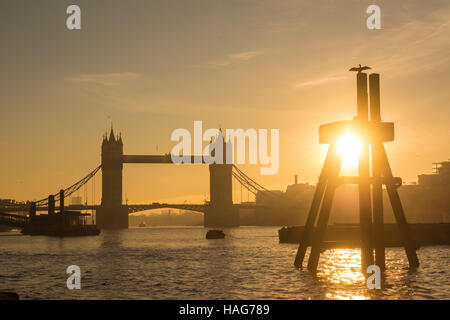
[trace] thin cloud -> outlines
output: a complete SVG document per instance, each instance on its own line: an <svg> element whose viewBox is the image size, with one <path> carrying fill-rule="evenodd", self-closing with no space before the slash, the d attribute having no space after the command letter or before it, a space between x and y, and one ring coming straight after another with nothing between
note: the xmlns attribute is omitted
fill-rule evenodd
<svg viewBox="0 0 450 320"><path fill-rule="evenodd" d="M162 115L175 116L195 114L203 114L211 107L208 105L191 105L183 99L178 99L161 95L150 85L144 75L128 72L121 72L119 73L91 74L84 74L66 78L71 83L70 88L76 88L78 94L91 105L115 109L132 113L146 113Z"/></svg>
<svg viewBox="0 0 450 320"><path fill-rule="evenodd" d="M106 86L114 86L127 81L139 78L140 76L139 74L130 72L113 72L115 73L93 74L84 74L78 75L68 78L69 81L79 83L86 83L99 85Z"/></svg>
<svg viewBox="0 0 450 320"><path fill-rule="evenodd" d="M295 88L300 88L305 87L316 86L326 84L330 82L332 82L344 79L346 77L327 76L325 77L319 78L308 81L303 82L295 84L294 87Z"/></svg>
<svg viewBox="0 0 450 320"><path fill-rule="evenodd" d="M433 71L448 65L450 58L448 54L450 50L450 23L448 19L450 15L450 5L434 11L428 15L419 19L408 21L398 27L387 30L374 39L371 44L361 49L361 55L365 54L369 56L374 50L378 57L372 62L378 68L394 76L402 76L414 73Z"/></svg>
<svg viewBox="0 0 450 320"><path fill-rule="evenodd" d="M223 58L218 60L212 61L206 63L206 66L212 68L217 68L233 66L244 62L254 58L263 54L263 52L261 51L243 51L245 52L241 52L230 54Z"/></svg>
<svg viewBox="0 0 450 320"><path fill-rule="evenodd" d="M448 18L450 14L450 3L431 11L419 17L409 16L397 25L393 23L383 25L385 29L378 31L366 31L358 33L354 38L342 38L336 48L332 47L334 54L328 58L326 66L318 70L324 75L318 78L311 76L289 84L294 89L310 88L336 82L343 78L335 77L346 71L342 67L342 61L349 61L347 68L362 62L374 68L373 72L379 72L386 78L403 77L422 73L442 70L449 67L450 61L450 36L450 22Z"/></svg>

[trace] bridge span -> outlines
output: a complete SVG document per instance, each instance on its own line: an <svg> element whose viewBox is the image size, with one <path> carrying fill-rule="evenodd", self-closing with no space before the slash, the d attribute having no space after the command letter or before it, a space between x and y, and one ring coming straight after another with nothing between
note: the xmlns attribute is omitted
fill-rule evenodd
<svg viewBox="0 0 450 320"><path fill-rule="evenodd" d="M95 210L97 225L100 229L128 228L128 214L136 212L155 209L168 208L204 212L204 227L234 227L239 226L239 209L245 208L249 209L258 207L257 205L245 204L234 204L232 198L232 178L253 194L263 191L263 197L279 198L279 196L271 192L253 180L233 164L226 164L228 145L232 142L226 142L221 134L215 139L222 139L222 144L217 144L213 147L214 141L210 145L213 149L212 156L219 146L222 145L223 164L208 164L209 170L210 202L202 204L172 204L162 203L142 204L123 204L122 196L123 192L122 184L123 164L172 164L170 154L158 155L123 155L123 143L121 135L115 135L112 127L108 138L105 133L101 148L101 164L86 176L69 187L38 201L30 202L26 205L15 205L0 207L0 212L12 212L29 211L30 215L38 211L47 211L52 215L55 210L55 202L59 201L60 211L69 210ZM64 206L64 200L78 190L97 174L101 169L102 175L102 196L100 205L76 205ZM199 156L191 156L191 163L204 164L203 157ZM5 221L14 217L3 216Z"/></svg>
<svg viewBox="0 0 450 320"><path fill-rule="evenodd" d="M0 207L0 225L23 228L30 222L30 214L26 214L31 210L29 203L28 205L4 206ZM151 203L153 204L128 204L124 206L129 214L143 211L166 208L185 210L200 212L208 215L208 203L202 204L185 204ZM102 205L69 205L58 209L66 212L75 211L96 211L100 209ZM234 208L238 210L241 209L248 209L267 208L267 206L262 205L258 205L255 203L242 203L240 204L233 204ZM52 209L51 206L40 206L34 208L35 212L40 211L45 211L50 213Z"/></svg>
<svg viewBox="0 0 450 320"><path fill-rule="evenodd" d="M127 204L122 206L127 208L129 214L149 210L162 209L166 208L200 212L204 213L207 212L208 203L204 204L190 204L186 203L180 204L158 203L154 203L150 204ZM101 207L101 205L85 205L81 204L79 205L72 205L64 206L63 211L86 211L99 210ZM10 213L27 212L31 209L29 205L22 206L16 206L0 207L0 213ZM258 205L255 203L245 203L241 204L233 204L234 207L240 209L248 209L267 208L267 206L262 205ZM49 206L38 206L35 211L44 211L49 212ZM20 217L26 215L8 214L15 217Z"/></svg>

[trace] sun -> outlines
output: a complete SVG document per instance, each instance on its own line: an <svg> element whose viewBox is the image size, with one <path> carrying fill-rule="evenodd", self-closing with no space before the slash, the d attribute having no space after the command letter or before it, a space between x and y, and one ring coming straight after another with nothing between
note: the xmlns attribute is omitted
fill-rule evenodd
<svg viewBox="0 0 450 320"><path fill-rule="evenodd" d="M346 168L356 168L358 165L358 161L361 150L361 142L358 137L347 131L338 141L338 153L342 160L342 166Z"/></svg>

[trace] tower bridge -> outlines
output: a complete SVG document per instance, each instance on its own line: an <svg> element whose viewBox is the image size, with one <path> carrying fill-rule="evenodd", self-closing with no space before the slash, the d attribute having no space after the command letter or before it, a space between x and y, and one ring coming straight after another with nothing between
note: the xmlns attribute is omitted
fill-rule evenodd
<svg viewBox="0 0 450 320"><path fill-rule="evenodd" d="M96 210L96 225L102 229L113 229L128 228L128 214L136 212L155 209L168 208L181 209L200 212L204 212L204 227L234 227L239 226L239 209L249 209L261 207L255 204L234 204L232 200L232 177L250 192L256 195L261 190L263 195L277 199L278 195L272 193L249 177L233 164L227 164L225 160L228 141L227 143L221 134L217 139L223 139L223 164L208 164L209 168L210 201L202 204L171 204L155 202L151 204L123 204L122 196L123 192L123 164L173 164L170 154L156 155L127 155L123 153L123 142L121 134L116 135L112 127L109 134L104 135L101 147L101 164L86 176L69 187L53 195L35 202L29 202L25 204L13 204L0 207L0 223L19 227L28 222L25 215L15 215L11 213L28 211L30 216L37 211L48 211L50 215L55 213L55 202L59 201L59 211L76 210ZM78 190L97 174L101 170L102 174L102 196L100 205L64 205L64 200ZM202 156L193 155L191 163L205 163Z"/></svg>
<svg viewBox="0 0 450 320"><path fill-rule="evenodd" d="M102 171L102 196L101 205L97 211L97 225L101 228L128 228L128 220L129 206L123 205L122 198L122 188L123 164L130 164L142 163L151 164L168 164L172 163L170 155L123 155L123 143L121 135L116 136L112 127L109 136L104 136L101 149ZM232 172L233 164L209 164L210 182L210 201L209 205L197 205L193 207L197 211L201 211L205 213L204 218L204 225L207 227L228 227L239 226L239 216L238 209L233 205L232 198ZM223 158L226 159L226 144L230 142L223 142ZM139 208L134 205L129 208ZM178 208L184 207L179 204Z"/></svg>

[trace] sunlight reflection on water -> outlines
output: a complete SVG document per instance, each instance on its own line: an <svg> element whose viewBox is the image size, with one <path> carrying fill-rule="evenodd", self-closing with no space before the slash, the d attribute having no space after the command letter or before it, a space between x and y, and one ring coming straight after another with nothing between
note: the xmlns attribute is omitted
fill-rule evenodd
<svg viewBox="0 0 450 320"><path fill-rule="evenodd" d="M324 261L320 267L317 277L321 284L335 288L343 288L325 294L327 299L338 299L340 300L355 299L361 300L370 298L365 294L361 294L359 291L355 292L355 288L364 288L365 284L365 279L360 266L361 259L360 256L360 251L355 249L333 249L325 252L322 261ZM352 286L356 287L349 291L347 288Z"/></svg>

